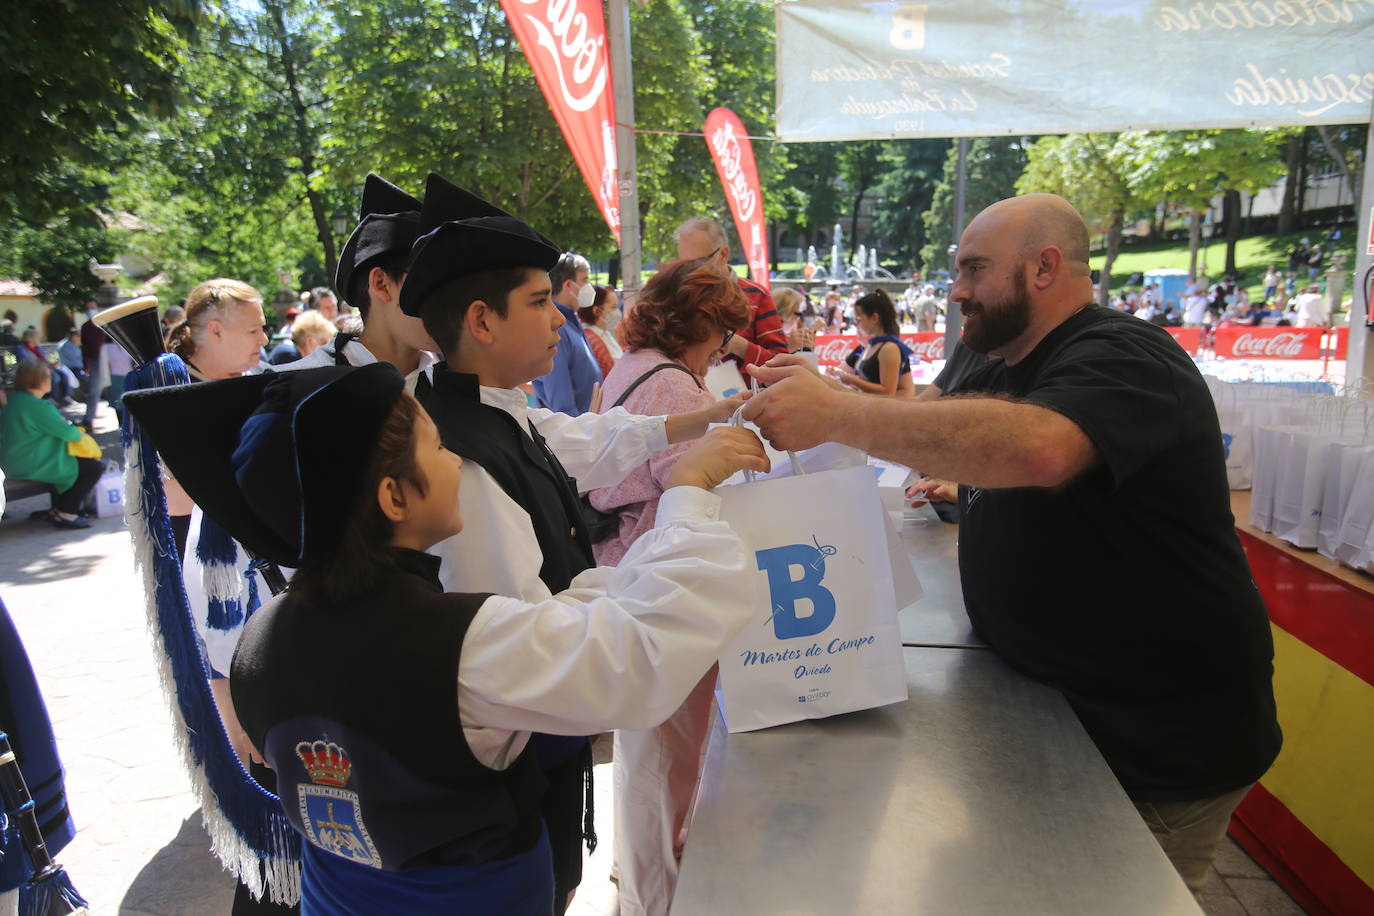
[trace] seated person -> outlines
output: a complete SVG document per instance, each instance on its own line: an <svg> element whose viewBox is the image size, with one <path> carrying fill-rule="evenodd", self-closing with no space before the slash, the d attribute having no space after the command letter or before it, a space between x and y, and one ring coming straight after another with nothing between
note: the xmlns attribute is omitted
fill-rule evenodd
<svg viewBox="0 0 1374 916"><path fill-rule="evenodd" d="M73 457L66 444L80 441L83 431L67 421L50 401L44 400L51 387L50 367L37 359L23 359L16 369L15 390L0 414L0 466L8 478L38 481L52 485L57 494L46 519L56 527L68 529L89 528L91 523L80 517L82 506L104 472L100 459Z"/></svg>
<svg viewBox="0 0 1374 916"><path fill-rule="evenodd" d="M15 350L16 354L21 360L29 358L35 359L48 366L51 380L50 389L50 399L60 406L68 406L72 401L72 396L76 383L76 378L63 368L55 367L48 362L48 356L42 348L40 334L36 328L30 327L24 331L20 344Z"/></svg>
<svg viewBox="0 0 1374 916"><path fill-rule="evenodd" d="M66 338L58 349L59 363L72 374L78 384L82 386L87 385L87 378L84 367L84 358L80 346L80 337L78 329L74 328L67 332Z"/></svg>

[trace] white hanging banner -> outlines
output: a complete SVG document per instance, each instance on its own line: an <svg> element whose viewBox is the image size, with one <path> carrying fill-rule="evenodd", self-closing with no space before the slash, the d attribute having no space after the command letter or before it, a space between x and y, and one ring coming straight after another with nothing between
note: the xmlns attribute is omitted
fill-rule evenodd
<svg viewBox="0 0 1374 916"><path fill-rule="evenodd" d="M983 0L979 2L875 3L864 0L784 0L777 5L777 132L784 142L878 138L1059 134L1076 132L1367 123L1374 95L1374 3L1369 0L1154 0Z"/></svg>

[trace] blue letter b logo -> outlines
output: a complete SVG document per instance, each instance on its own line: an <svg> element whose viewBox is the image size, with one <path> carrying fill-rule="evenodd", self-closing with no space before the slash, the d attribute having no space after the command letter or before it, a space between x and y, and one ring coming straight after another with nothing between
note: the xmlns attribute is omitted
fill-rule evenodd
<svg viewBox="0 0 1374 916"><path fill-rule="evenodd" d="M776 639L789 639L813 636L825 630L834 620L836 604L833 594L820 584L825 574L825 556L835 554L835 548L798 544L756 551L757 568L768 575L773 625ZM811 613L804 617L798 617L796 602L804 598L811 604ZM793 569L800 569L800 578L794 578Z"/></svg>

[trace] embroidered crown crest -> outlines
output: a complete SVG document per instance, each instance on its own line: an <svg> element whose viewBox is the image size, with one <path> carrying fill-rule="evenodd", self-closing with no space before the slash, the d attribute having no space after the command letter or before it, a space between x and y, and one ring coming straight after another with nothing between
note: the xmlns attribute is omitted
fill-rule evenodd
<svg viewBox="0 0 1374 916"><path fill-rule="evenodd" d="M303 741L297 744L295 749L312 781L317 784L341 787L346 786L351 774L351 763L344 749L335 743L324 740L316 740L312 742Z"/></svg>

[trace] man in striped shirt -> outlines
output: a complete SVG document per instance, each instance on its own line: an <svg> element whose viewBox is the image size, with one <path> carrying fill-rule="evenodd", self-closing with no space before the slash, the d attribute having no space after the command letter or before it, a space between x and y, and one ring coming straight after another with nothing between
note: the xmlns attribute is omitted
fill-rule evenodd
<svg viewBox="0 0 1374 916"><path fill-rule="evenodd" d="M749 279L737 278L738 283L750 306L751 318L749 325L728 339L725 349L741 366L766 364L773 356L790 352L777 309L769 292L761 285ZM722 266L728 269L730 250L724 227L715 220L696 218L687 221L680 226L674 236L680 259L717 258Z"/></svg>

